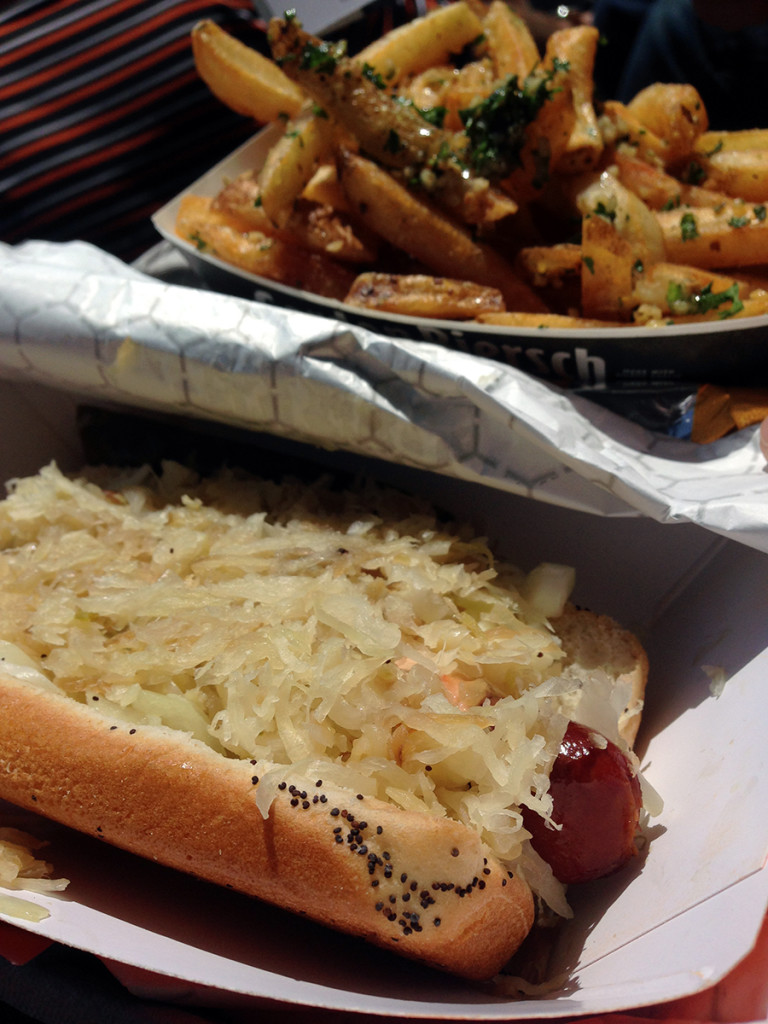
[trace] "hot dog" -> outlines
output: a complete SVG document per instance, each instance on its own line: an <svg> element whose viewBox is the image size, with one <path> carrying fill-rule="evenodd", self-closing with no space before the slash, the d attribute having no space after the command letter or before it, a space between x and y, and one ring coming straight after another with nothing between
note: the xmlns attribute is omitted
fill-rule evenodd
<svg viewBox="0 0 768 1024"><path fill-rule="evenodd" d="M550 775L549 791L553 800L552 821L561 827L557 830L548 828L543 819L526 808L523 809L523 822L531 837L531 845L551 867L556 878L565 883L585 882L611 874L625 865L635 853L634 841L642 807L642 797L640 783L630 764L617 746L579 724L570 722Z"/></svg>
<svg viewBox="0 0 768 1024"><path fill-rule="evenodd" d="M613 870L631 855L641 805L636 763L627 741L637 722L647 666L638 642L610 620L569 606L570 575L556 568L527 574L495 562L484 541L443 526L420 504L374 487L346 493L267 483L229 472L204 481L173 465L158 477L150 471L89 471L71 478L52 466L14 483L0 513L0 796L139 854L303 914L435 967L473 978L489 978L500 970L533 926L537 901L568 915L564 886L533 841L525 817L557 821L549 775L570 777L569 737L581 722L601 751L611 744L633 823L623 823ZM606 795L592 785L598 806Z"/></svg>

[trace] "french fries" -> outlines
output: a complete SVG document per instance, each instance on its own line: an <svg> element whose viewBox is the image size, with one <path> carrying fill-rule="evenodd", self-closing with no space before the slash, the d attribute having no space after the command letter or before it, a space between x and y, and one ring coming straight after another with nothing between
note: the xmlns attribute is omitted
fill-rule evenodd
<svg viewBox="0 0 768 1024"><path fill-rule="evenodd" d="M741 200L731 200L714 207L676 209L660 212L656 215L662 231L667 258L674 262L684 263L707 269L761 265L768 262L768 220L766 207L761 204L747 203Z"/></svg>
<svg viewBox="0 0 768 1024"><path fill-rule="evenodd" d="M183 197L178 217L178 232L191 241L200 252L204 252L253 274L329 298L342 300L351 287L354 277L353 272L334 260L287 243L276 237L253 229L239 221L237 217L214 207L210 199L191 195Z"/></svg>
<svg viewBox="0 0 768 1024"><path fill-rule="evenodd" d="M434 274L450 277L459 266L469 281L499 289L508 305L544 310L536 295L516 274L512 267L493 249L474 240L464 228L406 188L373 161L349 151L341 153L341 180L361 219L369 228L392 244L403 248Z"/></svg>
<svg viewBox="0 0 768 1024"><path fill-rule="evenodd" d="M261 123L277 123L283 128L262 166L223 186L213 201L187 197L176 230L192 244L252 273L363 308L415 317L467 320L500 326L588 328L696 322L768 313L768 130L711 131L702 99L692 85L656 83L626 103L594 100L593 74L598 32L588 27L560 29L540 53L526 24L501 0L456 0L392 31L353 56L341 45L309 36L291 14L269 23L272 61L250 50L209 21L192 30L193 50L199 74L223 103Z"/></svg>
<svg viewBox="0 0 768 1024"><path fill-rule="evenodd" d="M297 115L304 101L304 94L274 63L227 33L212 21L202 21L193 28L191 38L193 55L198 72L212 92L230 109L264 123Z"/></svg>
<svg viewBox="0 0 768 1024"><path fill-rule="evenodd" d="M694 146L689 172L702 179L704 187L722 191L733 197L758 204L768 201L768 129L755 129L729 132L706 131L697 138Z"/></svg>
<svg viewBox="0 0 768 1024"><path fill-rule="evenodd" d="M616 152L612 163L616 168L618 178L629 190L635 194L652 210L666 210L684 207L718 207L729 199L727 194L713 189L681 181L654 165L622 152Z"/></svg>
<svg viewBox="0 0 768 1024"><path fill-rule="evenodd" d="M281 227L275 227L265 211L258 182L253 174L245 173L226 185L211 204L211 210L220 212L238 221L250 231L256 231L302 248L351 264L372 264L377 258L379 239L351 221L346 214L327 203L313 202L303 198L296 201L287 219Z"/></svg>
<svg viewBox="0 0 768 1024"><path fill-rule="evenodd" d="M522 80L534 70L540 58L536 43L525 21L518 15L502 0L493 0L485 16L482 26L498 80L502 80L512 75Z"/></svg>
<svg viewBox="0 0 768 1024"><path fill-rule="evenodd" d="M556 169L566 174L582 172L596 166L603 150L603 140L598 127L597 117L593 104L593 72L599 33L594 27L583 26L564 29L554 32L547 41L546 56L552 63L557 62L567 67L567 89L569 93L574 115L573 123L569 137L563 150L558 156L554 165Z"/></svg>
<svg viewBox="0 0 768 1024"><path fill-rule="evenodd" d="M435 200L452 208L460 219L469 223L482 223L516 211L516 204L501 194L496 194L484 177L468 173L466 165L454 151L454 140L451 134L433 125L428 125L419 114L390 95L376 75L369 72L368 65L342 57L335 58L331 64L323 55L320 73L305 55L308 51L323 54L321 42L305 33L294 19L273 19L269 32L272 49L289 74L356 143L382 165L395 171L418 176L420 188L431 193Z"/></svg>
<svg viewBox="0 0 768 1024"><path fill-rule="evenodd" d="M483 33L483 24L468 5L460 2L436 10L428 17L418 18L406 23L370 44L358 55L358 62L371 66L389 85L395 85L405 77L434 66L448 63L452 55L458 53Z"/></svg>
<svg viewBox="0 0 768 1024"><path fill-rule="evenodd" d="M665 164L673 166L686 158L696 144L698 137L708 128L708 118L702 101L695 87L685 84L656 83L644 89L633 98L628 105L629 112L657 137L663 140Z"/></svg>
<svg viewBox="0 0 768 1024"><path fill-rule="evenodd" d="M503 309L503 298L499 290L465 281L421 275L397 275L371 272L359 274L345 300L348 304L374 310L413 317L437 318L451 320L471 320L487 314L495 313Z"/></svg>
<svg viewBox="0 0 768 1024"><path fill-rule="evenodd" d="M329 153L331 141L321 119L307 102L302 108L296 118L288 121L282 138L273 146L259 174L260 200L265 213L276 227L283 227L289 218L294 204L299 198L320 164Z"/></svg>

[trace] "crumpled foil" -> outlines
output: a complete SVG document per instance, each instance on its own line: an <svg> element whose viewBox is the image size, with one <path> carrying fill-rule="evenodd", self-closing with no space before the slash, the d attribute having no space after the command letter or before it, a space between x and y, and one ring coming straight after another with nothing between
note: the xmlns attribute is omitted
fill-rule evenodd
<svg viewBox="0 0 768 1024"><path fill-rule="evenodd" d="M570 394L506 365L419 341L394 339L332 319L208 291L170 248L161 245L134 268L85 243L29 242L19 246L0 245L0 376L35 381L97 400L212 421L427 470L561 506L606 516L644 515L660 522L688 521L768 552L768 475L756 427L742 430L706 447L650 431L581 396Z"/></svg>

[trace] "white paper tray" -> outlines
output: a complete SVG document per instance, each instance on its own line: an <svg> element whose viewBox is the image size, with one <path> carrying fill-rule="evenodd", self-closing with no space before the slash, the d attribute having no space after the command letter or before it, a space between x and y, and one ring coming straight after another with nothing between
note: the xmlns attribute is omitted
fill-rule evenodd
<svg viewBox="0 0 768 1024"><path fill-rule="evenodd" d="M639 632L648 647L653 671L640 747L648 778L666 800L664 814L655 824L649 854L633 871L584 888L577 897L577 919L564 933L554 968L568 971L568 982L548 997L510 1001L478 987L403 963L288 915L168 871L41 821L34 828L52 839L48 857L73 883L63 897L38 898L51 909L51 917L30 929L140 971L138 984L145 992L219 1003L254 999L394 1016L484 1020L583 1015L625 1009L689 995L717 982L749 951L759 930L768 900L768 872L763 870L768 844L768 766L766 762L764 681L768 667L768 632L764 614L768 556L689 524L672 529L647 519L605 519L382 463L375 466L394 480L424 491L486 531L505 554L515 554L528 565L542 558L566 559L577 567L577 601L614 614ZM2 475L33 471L53 454L72 469L81 461L73 428L75 399L47 389L0 382L0 431L17 442L2 452ZM716 666L729 678L721 696L713 696L709 667Z"/></svg>

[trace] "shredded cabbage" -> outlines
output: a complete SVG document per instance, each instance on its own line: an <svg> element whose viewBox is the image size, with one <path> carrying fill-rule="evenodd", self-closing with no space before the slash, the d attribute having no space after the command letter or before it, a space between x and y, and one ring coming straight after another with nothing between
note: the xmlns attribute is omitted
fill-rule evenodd
<svg viewBox="0 0 768 1024"><path fill-rule="evenodd" d="M45 846L44 842L19 829L8 827L0 827L0 884L3 888L39 892L61 891L68 885L68 879L51 879L52 865L34 856L38 850Z"/></svg>
<svg viewBox="0 0 768 1024"><path fill-rule="evenodd" d="M548 776L566 727L583 697L584 681L561 671L561 644L545 618L566 599L573 574L550 567L530 578L512 567L495 564L484 540L442 528L432 513L410 499L369 487L343 494L295 485L277 486L228 472L206 481L171 463L159 477L146 469L119 478L98 470L72 480L52 464L33 477L14 481L0 508L0 622L9 658L68 694L110 715L183 730L227 755L261 762L256 800L265 815L283 778L318 778L425 813L451 816L473 827L497 857L528 878L549 905L567 914L562 888L530 850L519 810L523 804L549 816Z"/></svg>
<svg viewBox="0 0 768 1024"><path fill-rule="evenodd" d="M53 870L50 864L36 857L36 852L46 844L23 831L9 827L0 827L0 888L7 890L25 891L35 893L60 892L68 886L68 878L50 878ZM0 892L0 914L38 923L49 916L48 910L29 900L10 895L6 892Z"/></svg>

